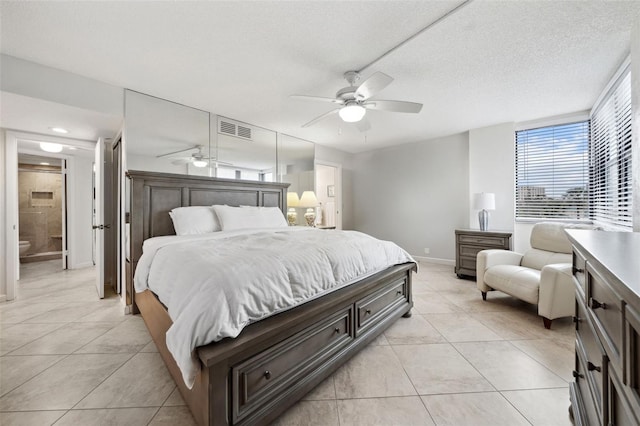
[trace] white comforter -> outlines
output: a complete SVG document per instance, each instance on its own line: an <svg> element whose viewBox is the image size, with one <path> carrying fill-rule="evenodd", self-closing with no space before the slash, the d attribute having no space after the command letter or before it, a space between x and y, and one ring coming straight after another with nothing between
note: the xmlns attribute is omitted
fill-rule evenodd
<svg viewBox="0 0 640 426"><path fill-rule="evenodd" d="M191 388L200 367L194 348L228 337L235 337L250 323L290 308L396 264L414 262L410 255L393 243L379 240L356 231L328 231L306 228L278 228L272 229L217 232L206 235L158 237L145 241L142 255L137 267L134 281L136 291L152 290L167 308L173 324L167 332L166 343L182 372L185 383Z"/></svg>

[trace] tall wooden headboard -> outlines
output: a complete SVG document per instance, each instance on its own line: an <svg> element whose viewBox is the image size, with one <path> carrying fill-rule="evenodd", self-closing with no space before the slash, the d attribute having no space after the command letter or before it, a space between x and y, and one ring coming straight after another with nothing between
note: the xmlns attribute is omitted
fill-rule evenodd
<svg viewBox="0 0 640 426"><path fill-rule="evenodd" d="M163 173L129 170L127 174L130 191L130 210L129 214L130 234L130 260L128 278L132 277L142 252L143 241L154 236L176 235L169 213L173 208L191 206L207 206L221 204L232 206L255 206L278 207L286 213L286 194L289 183L275 183L235 180ZM127 288L127 303L132 302L134 314L138 312L134 300L134 292L131 286L132 280L128 279Z"/></svg>

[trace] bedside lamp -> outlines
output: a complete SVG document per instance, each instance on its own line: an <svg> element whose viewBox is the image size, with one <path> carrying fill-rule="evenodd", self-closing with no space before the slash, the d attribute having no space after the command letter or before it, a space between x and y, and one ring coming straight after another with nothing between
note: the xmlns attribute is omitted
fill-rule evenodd
<svg viewBox="0 0 640 426"><path fill-rule="evenodd" d="M300 201L296 192L287 192L287 204L288 208L287 215L287 219L289 226L296 226L297 216L296 207L298 207Z"/></svg>
<svg viewBox="0 0 640 426"><path fill-rule="evenodd" d="M495 193L482 193L478 193L474 195L474 209L480 210L478 214L480 230L484 231L488 230L489 214L488 210L495 210Z"/></svg>
<svg viewBox="0 0 640 426"><path fill-rule="evenodd" d="M316 216L315 209L319 203L314 192L312 191L304 191L301 196L300 201L298 205L299 207L308 208L304 216L308 226L315 226L315 220Z"/></svg>

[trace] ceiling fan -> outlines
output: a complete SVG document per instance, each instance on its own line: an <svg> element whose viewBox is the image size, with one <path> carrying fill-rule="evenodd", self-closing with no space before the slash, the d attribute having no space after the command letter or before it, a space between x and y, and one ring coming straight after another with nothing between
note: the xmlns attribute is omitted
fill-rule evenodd
<svg viewBox="0 0 640 426"><path fill-rule="evenodd" d="M321 115L306 123L301 127L309 127L324 119L337 113L343 121L351 123L359 123L365 116L367 109L393 112L412 113L419 113L423 104L413 102L389 100L374 100L370 98L386 87L392 82L393 78L381 72L376 72L357 87L356 84L360 78L360 74L356 71L348 71L343 75L350 85L339 90L334 98L300 95L291 95L295 99L324 102L337 104L339 107ZM369 130L369 124L358 125L361 131Z"/></svg>
<svg viewBox="0 0 640 426"><path fill-rule="evenodd" d="M198 150L190 155L184 155L180 157L176 157L171 163L175 165L187 164L190 163L196 167L206 167L209 163L210 160L217 165L218 164L226 164L230 165L230 163L226 163L218 161L215 158L206 156L202 152L203 147L205 146L199 145L177 151L156 156L158 157L156 158L171 157L177 154L185 153L192 150Z"/></svg>

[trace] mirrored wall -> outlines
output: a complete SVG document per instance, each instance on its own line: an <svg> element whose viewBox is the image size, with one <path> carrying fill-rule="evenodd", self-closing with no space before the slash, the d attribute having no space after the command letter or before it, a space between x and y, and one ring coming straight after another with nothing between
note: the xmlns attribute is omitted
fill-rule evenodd
<svg viewBox="0 0 640 426"><path fill-rule="evenodd" d="M271 182L286 182L291 184L290 190L301 196L303 191L311 191L314 187L314 143L274 131L134 91L127 90L125 94L125 128L124 133L127 169Z"/></svg>

